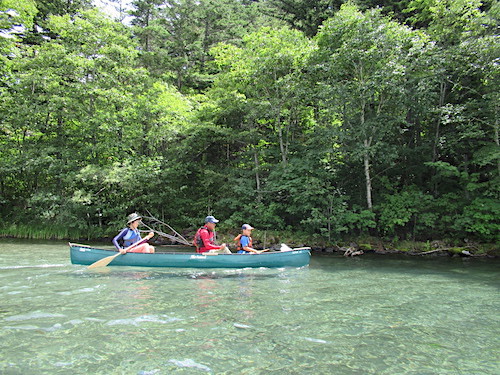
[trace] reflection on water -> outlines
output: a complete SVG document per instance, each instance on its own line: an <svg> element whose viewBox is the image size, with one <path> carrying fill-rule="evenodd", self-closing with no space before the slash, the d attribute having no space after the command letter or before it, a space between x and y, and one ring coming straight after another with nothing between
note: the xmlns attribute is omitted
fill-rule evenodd
<svg viewBox="0 0 500 375"><path fill-rule="evenodd" d="M15 374L288 374L499 374L499 263L494 261L454 259L432 259L365 256L353 259L339 257L313 256L310 266L300 269L250 269L228 270L164 269L115 267L87 270L85 266L70 265L68 245L56 242L34 243L0 240L0 373Z"/></svg>

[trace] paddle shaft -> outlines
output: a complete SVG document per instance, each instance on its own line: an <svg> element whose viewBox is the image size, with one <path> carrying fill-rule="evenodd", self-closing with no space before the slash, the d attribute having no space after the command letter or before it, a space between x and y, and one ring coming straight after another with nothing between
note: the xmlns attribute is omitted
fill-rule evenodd
<svg viewBox="0 0 500 375"><path fill-rule="evenodd" d="M89 269L94 268L100 267L104 267L106 266L114 260L117 256L121 255L121 252L117 252L119 253L109 256L99 260L88 266ZM148 238L144 238L131 245L125 249L125 252L144 242L148 240Z"/></svg>

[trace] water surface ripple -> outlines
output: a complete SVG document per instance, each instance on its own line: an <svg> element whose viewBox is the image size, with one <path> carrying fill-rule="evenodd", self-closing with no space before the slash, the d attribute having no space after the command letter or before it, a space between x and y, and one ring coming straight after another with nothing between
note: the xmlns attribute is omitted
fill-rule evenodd
<svg viewBox="0 0 500 375"><path fill-rule="evenodd" d="M342 257L313 255L310 266L299 269L249 269L227 270L165 269L113 267L91 270L70 263L68 245L61 242L29 242L1 239L0 247L0 374L7 374L366 374L459 374L496 375L500 373L499 264L498 260L370 256L348 259Z"/></svg>

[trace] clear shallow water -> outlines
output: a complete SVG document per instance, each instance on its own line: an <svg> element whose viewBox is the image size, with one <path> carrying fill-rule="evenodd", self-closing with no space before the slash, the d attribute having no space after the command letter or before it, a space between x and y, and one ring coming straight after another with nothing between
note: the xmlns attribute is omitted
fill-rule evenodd
<svg viewBox="0 0 500 375"><path fill-rule="evenodd" d="M231 270L162 269L117 267L89 270L84 266L70 265L68 244L60 242L29 242L2 239L0 243L0 374L346 374L500 374L500 368L500 263L496 260L370 256L348 259L336 256L314 256L309 267L298 269L255 269Z"/></svg>

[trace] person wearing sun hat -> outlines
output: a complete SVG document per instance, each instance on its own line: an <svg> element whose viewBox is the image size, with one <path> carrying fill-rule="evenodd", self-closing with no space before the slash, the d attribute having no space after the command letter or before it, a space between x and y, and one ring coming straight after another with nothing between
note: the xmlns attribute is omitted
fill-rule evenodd
<svg viewBox="0 0 500 375"><path fill-rule="evenodd" d="M215 217L210 215L205 218L205 224L203 227L199 228L194 237L193 243L196 247L196 253L207 253L211 254L224 253L230 254L231 252L228 248L225 243L219 246L215 244L215 226L219 221Z"/></svg>
<svg viewBox="0 0 500 375"><path fill-rule="evenodd" d="M260 251L253 248L251 232L254 228L248 224L243 224L241 228L243 232L233 239L237 244L237 253L252 253L259 254L265 250Z"/></svg>
<svg viewBox="0 0 500 375"><path fill-rule="evenodd" d="M135 213L131 213L127 218L127 227L121 230L120 232L112 241L115 246L122 254L126 252L125 249L131 245L140 241L144 240L144 244L143 242L127 251L129 252L152 253L155 251L154 247L148 244L146 241L153 237L154 233L150 232L144 239L142 239L138 228L142 218L139 214Z"/></svg>

